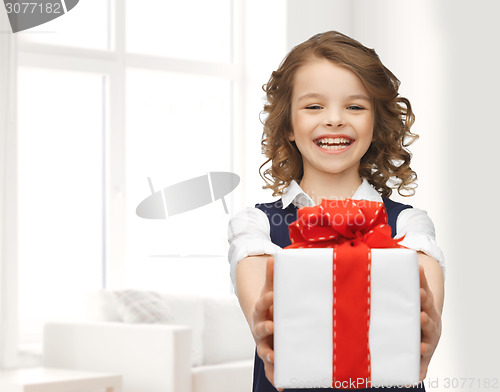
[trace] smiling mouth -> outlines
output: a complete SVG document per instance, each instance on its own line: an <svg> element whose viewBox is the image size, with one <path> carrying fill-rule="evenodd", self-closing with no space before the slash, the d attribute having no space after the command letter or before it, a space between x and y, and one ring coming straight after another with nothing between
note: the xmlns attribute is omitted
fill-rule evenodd
<svg viewBox="0 0 500 392"><path fill-rule="evenodd" d="M323 138L315 139L314 142L317 145L321 148L328 150L339 150L345 148L353 143L354 141L353 139L342 137L338 137L336 138Z"/></svg>

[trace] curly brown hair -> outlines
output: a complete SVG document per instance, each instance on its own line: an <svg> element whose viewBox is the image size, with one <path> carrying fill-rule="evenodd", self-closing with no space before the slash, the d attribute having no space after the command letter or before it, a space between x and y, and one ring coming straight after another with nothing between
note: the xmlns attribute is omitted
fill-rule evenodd
<svg viewBox="0 0 500 392"><path fill-rule="evenodd" d="M264 189L271 188L274 196L281 196L292 180L301 181L303 174L302 157L295 143L287 138L292 130L291 117L291 105L294 78L298 68L314 58L327 59L354 72L364 84L374 103L375 120L373 134L373 141L360 162L359 175L375 187L383 197L389 197L395 187L402 196L409 196L415 193L417 174L410 168L411 154L406 148L419 137L409 130L415 121L409 100L398 95L400 82L392 72L383 65L375 51L364 46L355 40L335 30L315 35L306 41L292 49L282 62L277 70L273 72L267 84L262 86L268 98L263 111L267 116L263 122L264 128L261 144L263 154L268 158L259 169L259 173L266 183ZM270 162L271 166L262 173L263 167Z"/></svg>

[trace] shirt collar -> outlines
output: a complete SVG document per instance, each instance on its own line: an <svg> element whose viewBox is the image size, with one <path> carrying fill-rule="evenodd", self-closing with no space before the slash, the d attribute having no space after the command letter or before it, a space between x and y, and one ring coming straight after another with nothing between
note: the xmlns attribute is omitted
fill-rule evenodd
<svg viewBox="0 0 500 392"><path fill-rule="evenodd" d="M298 208L315 205L312 199L306 194L295 180L292 180L282 197L283 210L293 203ZM351 199L356 200L364 200L382 202L382 198L381 196L372 185L371 186L365 178L352 196Z"/></svg>

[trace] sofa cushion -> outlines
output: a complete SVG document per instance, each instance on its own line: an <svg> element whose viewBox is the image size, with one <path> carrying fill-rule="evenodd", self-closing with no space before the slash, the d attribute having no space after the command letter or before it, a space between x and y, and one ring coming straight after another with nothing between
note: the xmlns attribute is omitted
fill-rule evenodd
<svg viewBox="0 0 500 392"><path fill-rule="evenodd" d="M195 392L251 392L252 388L253 366L253 360L247 360L215 365L210 365L193 368L192 377L192 391Z"/></svg>
<svg viewBox="0 0 500 392"><path fill-rule="evenodd" d="M235 296L210 297L204 298L203 302L204 306L203 351L203 362L205 365L216 364L253 358L255 348L255 344L246 320Z"/></svg>
<svg viewBox="0 0 500 392"><path fill-rule="evenodd" d="M172 312L175 324L189 326L192 332L192 360L193 366L197 366L202 365L203 357L202 331L204 326L203 313L203 303L201 298L199 295L191 294L181 294L163 293L162 296Z"/></svg>
<svg viewBox="0 0 500 392"><path fill-rule="evenodd" d="M172 324L174 321L174 317L168 303L163 299L161 295L153 291L135 290L120 290L114 292L117 299L117 311L124 322L129 323L167 324Z"/></svg>

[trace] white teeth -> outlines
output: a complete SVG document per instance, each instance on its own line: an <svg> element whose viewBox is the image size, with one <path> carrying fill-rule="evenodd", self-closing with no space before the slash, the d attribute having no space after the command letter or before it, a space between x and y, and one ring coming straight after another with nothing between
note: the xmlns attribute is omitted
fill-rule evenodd
<svg viewBox="0 0 500 392"><path fill-rule="evenodd" d="M344 148L350 144L351 144L352 140L350 139L338 137L339 138L323 138L316 141L316 142L319 146L323 148L332 150L336 150Z"/></svg>

